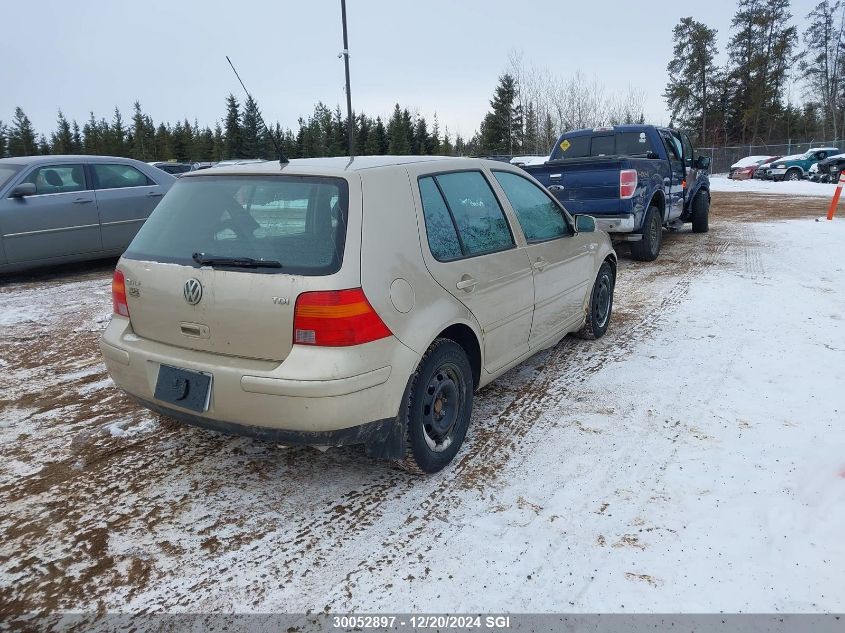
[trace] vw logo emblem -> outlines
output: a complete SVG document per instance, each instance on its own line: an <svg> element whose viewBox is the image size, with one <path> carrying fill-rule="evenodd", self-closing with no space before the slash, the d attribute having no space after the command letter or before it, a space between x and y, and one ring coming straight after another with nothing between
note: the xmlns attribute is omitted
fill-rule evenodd
<svg viewBox="0 0 845 633"><path fill-rule="evenodd" d="M202 285L199 280L192 278L185 282L183 289L183 295L186 301L191 305L196 305L201 301L203 293Z"/></svg>

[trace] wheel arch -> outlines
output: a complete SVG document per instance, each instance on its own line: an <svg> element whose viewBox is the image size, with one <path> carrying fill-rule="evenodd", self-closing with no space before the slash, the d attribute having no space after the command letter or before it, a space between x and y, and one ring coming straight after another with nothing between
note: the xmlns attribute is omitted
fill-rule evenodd
<svg viewBox="0 0 845 633"><path fill-rule="evenodd" d="M482 363L482 348L478 337L475 331L468 325L464 323L454 323L441 331L435 338L445 338L453 341L461 347L467 355L472 370L473 378L473 387L477 388L480 382Z"/></svg>

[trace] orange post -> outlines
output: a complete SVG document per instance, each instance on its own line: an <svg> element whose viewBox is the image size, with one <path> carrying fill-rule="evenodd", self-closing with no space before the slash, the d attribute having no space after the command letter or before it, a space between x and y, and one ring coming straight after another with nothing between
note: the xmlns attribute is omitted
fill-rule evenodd
<svg viewBox="0 0 845 633"><path fill-rule="evenodd" d="M845 183L845 172L841 172L834 195L829 208L827 215L827 220L832 220L841 194L842 188Z"/></svg>

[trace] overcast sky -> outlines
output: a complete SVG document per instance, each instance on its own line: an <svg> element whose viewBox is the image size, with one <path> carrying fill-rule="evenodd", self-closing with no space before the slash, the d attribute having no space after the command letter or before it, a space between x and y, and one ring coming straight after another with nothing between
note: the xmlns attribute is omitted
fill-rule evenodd
<svg viewBox="0 0 845 633"><path fill-rule="evenodd" d="M53 130L58 108L82 124L90 111L110 119L116 105L127 120L136 98L157 123L186 117L210 125L223 117L225 96L232 91L242 100L241 89L224 58L228 53L270 123L277 120L285 127L295 127L298 117L310 114L316 101L345 106L343 64L336 56L343 46L339 0L87 0L32 0L4 3L0 59L0 120L8 122L19 104L41 133ZM695 18L718 30L720 51L727 41L735 0L708 0L704 2L601 0L595 2L475 0L348 0L353 107L373 115L388 114L396 101L429 117L436 111L442 127L470 136L487 110L498 76L505 70L511 51L521 51L525 60L566 77L578 70L601 81L609 92L634 85L646 94L645 116L653 123L669 122L662 95L666 80L665 68L672 52L672 27L693 8ZM792 11L800 28L816 0L793 0Z"/></svg>

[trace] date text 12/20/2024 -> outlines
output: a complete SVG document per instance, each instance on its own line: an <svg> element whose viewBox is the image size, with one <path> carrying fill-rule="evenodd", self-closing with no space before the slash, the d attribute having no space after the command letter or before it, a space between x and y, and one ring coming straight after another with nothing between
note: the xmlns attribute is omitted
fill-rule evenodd
<svg viewBox="0 0 845 633"><path fill-rule="evenodd" d="M413 629L483 629L509 629L511 624L510 616L498 615L479 616L475 615L424 615L403 617L380 615L368 616L333 616L332 621L333 628L362 630L371 629L402 629L406 627Z"/></svg>

